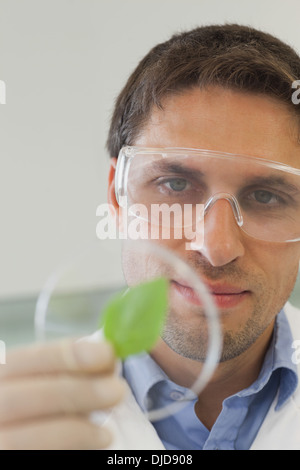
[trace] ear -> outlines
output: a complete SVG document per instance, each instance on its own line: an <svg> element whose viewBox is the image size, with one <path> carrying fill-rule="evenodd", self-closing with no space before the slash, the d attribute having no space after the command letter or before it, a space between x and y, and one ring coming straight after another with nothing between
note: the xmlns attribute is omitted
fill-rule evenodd
<svg viewBox="0 0 300 470"><path fill-rule="evenodd" d="M113 207L113 211L112 215L116 218L116 222L120 233L123 233L124 230L123 225L123 216L122 207L120 207L116 198L115 189L115 176L117 161L117 157L112 157L111 160L109 172L108 177L108 203Z"/></svg>
<svg viewBox="0 0 300 470"><path fill-rule="evenodd" d="M113 206L117 213L119 212L119 206L116 198L115 189L115 174L117 162L117 158L113 157L111 160L108 177L108 202L113 205Z"/></svg>

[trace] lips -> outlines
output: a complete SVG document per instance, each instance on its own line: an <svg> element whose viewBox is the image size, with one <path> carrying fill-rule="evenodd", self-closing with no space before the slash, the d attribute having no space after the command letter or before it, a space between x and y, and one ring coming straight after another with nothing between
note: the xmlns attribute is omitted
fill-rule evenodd
<svg viewBox="0 0 300 470"><path fill-rule="evenodd" d="M205 284L210 293L214 295L223 295L221 294L228 295L236 295L246 291L244 289L226 284L214 285L209 284Z"/></svg>
<svg viewBox="0 0 300 470"><path fill-rule="evenodd" d="M212 297L217 307L221 309L227 308L231 308L238 305L240 303L247 297L250 295L250 291L242 288L225 283L215 284L204 281L205 286ZM174 279L173 283L175 290L186 300L193 304L198 305L204 305L199 296L195 291L195 290L188 286L185 281L175 281Z"/></svg>

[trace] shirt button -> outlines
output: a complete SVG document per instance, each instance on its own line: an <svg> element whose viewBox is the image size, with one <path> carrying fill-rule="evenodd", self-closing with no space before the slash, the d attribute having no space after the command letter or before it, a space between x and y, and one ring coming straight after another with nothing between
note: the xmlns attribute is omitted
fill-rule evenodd
<svg viewBox="0 0 300 470"><path fill-rule="evenodd" d="M170 393L170 398L175 401L178 401L182 399L183 397L183 393L179 391L178 391L175 390Z"/></svg>

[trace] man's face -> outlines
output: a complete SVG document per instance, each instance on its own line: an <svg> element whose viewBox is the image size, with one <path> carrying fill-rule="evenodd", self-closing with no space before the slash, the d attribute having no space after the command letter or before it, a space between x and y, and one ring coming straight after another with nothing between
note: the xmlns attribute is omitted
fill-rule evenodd
<svg viewBox="0 0 300 470"><path fill-rule="evenodd" d="M258 240L247 235L238 227L229 203L225 200L219 200L208 213L204 222L204 245L197 250L186 251L186 240L161 240L156 242L166 246L186 260L196 271L210 290L219 309L224 341L222 361L234 358L265 337L269 339L275 317L290 296L297 276L300 254L300 243L272 243ZM296 127L293 119L283 105L271 99L257 95L247 94L216 88L208 90L193 89L176 96L170 96L163 103L163 109L154 109L147 124L134 144L146 147L180 147L205 149L254 156L276 161L300 168L300 148L296 140ZM192 292L177 280L172 286L170 313L164 334L164 340L174 351L196 360L204 360L207 343L207 331L205 319L200 314ZM125 243L123 258L123 270L129 285L146 276L164 270L162 265L147 256L143 259L140 252L136 256L131 252L127 252Z"/></svg>

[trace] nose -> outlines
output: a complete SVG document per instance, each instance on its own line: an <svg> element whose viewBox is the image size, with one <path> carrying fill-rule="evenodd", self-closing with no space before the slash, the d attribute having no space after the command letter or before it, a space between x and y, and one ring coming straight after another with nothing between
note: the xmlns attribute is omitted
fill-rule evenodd
<svg viewBox="0 0 300 470"><path fill-rule="evenodd" d="M203 244L198 248L192 247L198 251L208 260L211 265L216 267L226 265L244 254L244 246L242 242L242 233L239 227L242 223L242 217L237 206L236 207L228 197L218 197L206 208L204 222L204 239Z"/></svg>

